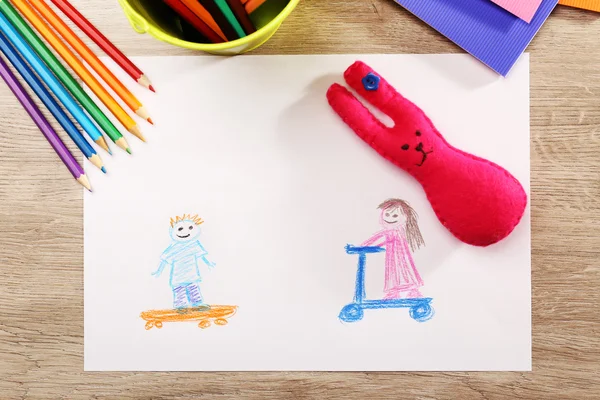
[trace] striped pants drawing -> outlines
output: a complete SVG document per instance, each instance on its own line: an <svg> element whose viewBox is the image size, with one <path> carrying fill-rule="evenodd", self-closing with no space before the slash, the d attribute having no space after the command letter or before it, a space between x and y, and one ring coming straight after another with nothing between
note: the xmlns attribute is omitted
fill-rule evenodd
<svg viewBox="0 0 600 400"><path fill-rule="evenodd" d="M199 282L193 282L185 284L179 286L173 287L173 294L174 308L179 308L196 307L202 304L203 300L200 289Z"/></svg>

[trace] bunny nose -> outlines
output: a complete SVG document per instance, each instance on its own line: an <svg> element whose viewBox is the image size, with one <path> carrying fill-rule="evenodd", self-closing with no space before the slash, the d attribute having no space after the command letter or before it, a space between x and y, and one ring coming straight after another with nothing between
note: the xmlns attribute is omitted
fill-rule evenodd
<svg viewBox="0 0 600 400"><path fill-rule="evenodd" d="M416 151L422 151L423 149L423 143L419 143L416 148Z"/></svg>

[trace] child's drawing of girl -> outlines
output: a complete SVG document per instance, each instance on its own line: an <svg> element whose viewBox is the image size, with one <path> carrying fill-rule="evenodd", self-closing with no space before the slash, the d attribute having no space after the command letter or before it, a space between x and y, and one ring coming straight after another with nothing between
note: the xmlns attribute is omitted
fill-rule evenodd
<svg viewBox="0 0 600 400"><path fill-rule="evenodd" d="M416 212L406 201L398 199L388 199L378 206L381 210L380 223L383 229L362 244L362 246L380 246L386 248L385 269L385 282L384 287L385 299L410 298L422 297L418 287L424 286L421 277L415 266L411 253L418 249L425 244L418 226Z"/></svg>

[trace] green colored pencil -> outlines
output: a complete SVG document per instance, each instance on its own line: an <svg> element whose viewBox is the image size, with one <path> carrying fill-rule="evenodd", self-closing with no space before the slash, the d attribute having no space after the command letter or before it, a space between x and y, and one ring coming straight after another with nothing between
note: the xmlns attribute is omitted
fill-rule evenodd
<svg viewBox="0 0 600 400"><path fill-rule="evenodd" d="M33 48L52 71L98 124L112 141L124 150L131 152L127 143L120 132L66 69L56 57L48 48L7 0L0 0L0 10ZM110 151L103 137L95 141L96 143L110 153Z"/></svg>

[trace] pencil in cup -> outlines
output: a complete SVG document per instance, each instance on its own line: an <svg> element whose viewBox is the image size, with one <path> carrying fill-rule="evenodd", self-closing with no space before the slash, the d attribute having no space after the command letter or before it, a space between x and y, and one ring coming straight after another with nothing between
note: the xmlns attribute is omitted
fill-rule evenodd
<svg viewBox="0 0 600 400"><path fill-rule="evenodd" d="M66 0L51 0L54 5L58 8L80 29L108 55L129 75L138 83L154 92L155 91L150 81L144 73L115 46L88 20L73 6Z"/></svg>
<svg viewBox="0 0 600 400"><path fill-rule="evenodd" d="M245 8L248 14L252 14L255 10L261 6L266 0L249 0L245 2Z"/></svg>
<svg viewBox="0 0 600 400"><path fill-rule="evenodd" d="M0 0L0 12L4 13L13 25L16 30L22 36L44 61L51 70L98 124L115 144L129 153L132 153L127 142L120 132L79 84L71 75L53 53L43 42L8 1ZM82 124L83 128L96 143L110 154L110 151L103 136L96 138L94 134L86 129L87 127Z"/></svg>
<svg viewBox="0 0 600 400"><path fill-rule="evenodd" d="M65 113L35 74L9 42L0 32L0 50L10 62L44 104L84 155L91 163L106 173L102 160Z"/></svg>
<svg viewBox="0 0 600 400"><path fill-rule="evenodd" d="M0 75L6 83L38 127L69 171L78 182L87 189L91 191L91 187L83 169L81 166L69 151L29 96L16 77L10 70L8 66L0 56Z"/></svg>
<svg viewBox="0 0 600 400"><path fill-rule="evenodd" d="M227 2L232 11L235 15L239 22L242 26L245 32L249 35L256 32L256 28L250 18L241 0L227 0Z"/></svg>
<svg viewBox="0 0 600 400"><path fill-rule="evenodd" d="M225 35L229 41L233 41L239 39L240 37L239 35L231 24L227 17L221 10L221 9L216 2L216 0L198 0L201 4L211 15L220 27Z"/></svg>
<svg viewBox="0 0 600 400"><path fill-rule="evenodd" d="M215 32L223 41L228 41L225 35L214 19L208 11L202 6L198 0L181 0L182 3L194 14L199 18Z"/></svg>
<svg viewBox="0 0 600 400"><path fill-rule="evenodd" d="M209 25L206 23L189 9L181 0L163 0L168 6L176 12L179 16L185 20L207 39L212 43L222 43L223 41L219 35L211 29Z"/></svg>
<svg viewBox="0 0 600 400"><path fill-rule="evenodd" d="M227 0L214 0L221 12L225 16L229 23L234 29L237 35L241 38L245 37L246 33L241 25L237 19L234 13L226 1Z"/></svg>
<svg viewBox="0 0 600 400"><path fill-rule="evenodd" d="M147 112L141 103L105 65L84 43L67 25L44 1L38 0L29 0L29 2L37 12L43 16L46 20L62 37L85 61L111 88L125 103L134 112L139 116L151 123L153 123Z"/></svg>
<svg viewBox="0 0 600 400"><path fill-rule="evenodd" d="M78 122L94 141L98 139L102 138L102 134L69 93L60 83L39 57L20 35L12 24L7 19L2 6L8 3L4 0L0 0L0 30L35 71L44 82L56 96L74 118Z"/></svg>
<svg viewBox="0 0 600 400"><path fill-rule="evenodd" d="M83 64L63 42L59 38L25 0L12 0L13 4L21 13L45 39L94 93L128 131L143 141L145 140L137 124L96 79Z"/></svg>

